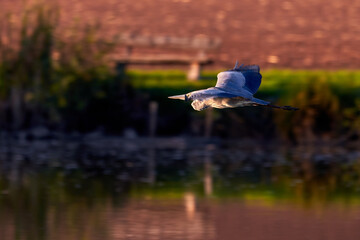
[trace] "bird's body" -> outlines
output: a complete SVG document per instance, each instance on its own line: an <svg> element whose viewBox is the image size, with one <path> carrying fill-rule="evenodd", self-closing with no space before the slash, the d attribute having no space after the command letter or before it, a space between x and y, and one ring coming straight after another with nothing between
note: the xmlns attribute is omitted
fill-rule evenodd
<svg viewBox="0 0 360 240"><path fill-rule="evenodd" d="M258 89L261 83L260 67L256 65L246 66L238 66L237 63L233 69L227 71L221 72L217 75L217 81L216 86L206 89L195 91L182 95L171 96L168 98L175 99L188 100L192 101L192 106L195 110L200 111L209 107L218 108L230 108L248 106L259 106L259 105L287 110L297 110L297 108L286 106L279 106L271 105L269 102L253 97L253 95Z"/></svg>

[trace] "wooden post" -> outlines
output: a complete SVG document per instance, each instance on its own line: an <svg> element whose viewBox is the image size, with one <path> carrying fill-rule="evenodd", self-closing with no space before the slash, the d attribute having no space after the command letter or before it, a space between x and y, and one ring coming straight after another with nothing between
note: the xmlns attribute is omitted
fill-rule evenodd
<svg viewBox="0 0 360 240"><path fill-rule="evenodd" d="M149 135L150 137L154 137L156 132L157 118L158 107L158 103L154 101L151 101L149 105Z"/></svg>
<svg viewBox="0 0 360 240"><path fill-rule="evenodd" d="M196 61L191 63L190 68L188 72L187 78L191 81L195 81L200 79L201 71L201 66L199 62Z"/></svg>
<svg viewBox="0 0 360 240"><path fill-rule="evenodd" d="M126 63L122 62L117 62L116 65L115 70L116 74L116 78L120 80L124 78L126 70Z"/></svg>
<svg viewBox="0 0 360 240"><path fill-rule="evenodd" d="M23 101L22 91L21 87L17 86L15 86L11 88L10 96L11 94L11 109L13 121L12 125L12 129L14 130L18 130L22 127L23 119L22 101Z"/></svg>
<svg viewBox="0 0 360 240"><path fill-rule="evenodd" d="M209 138L211 137L211 133L213 122L213 108L209 108L205 110L205 117L204 130L204 134L205 138Z"/></svg>
<svg viewBox="0 0 360 240"><path fill-rule="evenodd" d="M153 141L156 133L157 119L158 107L158 103L154 101L151 101L149 105L149 136L152 141ZM148 182L152 185L155 183L156 179L156 151L155 146L151 145L149 150L148 167Z"/></svg>

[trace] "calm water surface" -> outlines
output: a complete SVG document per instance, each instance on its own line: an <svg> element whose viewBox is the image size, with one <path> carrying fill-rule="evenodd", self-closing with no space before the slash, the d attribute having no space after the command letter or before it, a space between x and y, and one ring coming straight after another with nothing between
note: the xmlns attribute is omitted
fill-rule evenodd
<svg viewBox="0 0 360 240"><path fill-rule="evenodd" d="M355 147L331 146L293 147L245 142L228 142L178 139L122 139L116 138L96 139L90 138L79 141L32 141L2 142L0 148L0 239L49 239L53 240L92 239L270 239L360 239L360 151Z"/></svg>

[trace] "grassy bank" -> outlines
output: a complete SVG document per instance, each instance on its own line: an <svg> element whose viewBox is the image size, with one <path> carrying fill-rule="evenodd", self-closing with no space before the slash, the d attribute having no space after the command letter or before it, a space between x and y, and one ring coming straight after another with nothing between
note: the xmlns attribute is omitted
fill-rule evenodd
<svg viewBox="0 0 360 240"><path fill-rule="evenodd" d="M284 86L296 88L308 86L310 84L317 84L326 83L335 91L339 93L345 91L356 95L360 93L360 71L356 70L341 70L335 71L313 70L265 70L261 72L263 76L261 86L258 93L264 92L264 93L284 90ZM175 91L185 89L195 89L211 87L215 85L216 81L216 76L218 72L224 70L214 71L208 71L203 73L203 79L198 81L186 81L186 73L181 71L149 71L133 70L128 73L127 80L130 84L136 88L143 89L154 89L158 88L165 89L174 89Z"/></svg>
<svg viewBox="0 0 360 240"><path fill-rule="evenodd" d="M296 112L290 112L260 108L246 108L215 110L214 115L214 134L222 136L265 136L269 137L280 136L286 139L313 141L320 139L324 140L334 138L345 139L357 136L360 128L360 71L343 70L339 71L326 71L318 70L314 71L302 70L295 71L289 70L267 70L262 72L263 76L262 84L255 96L281 105L292 105L301 109ZM215 86L217 72L208 72L204 74L204 79L196 82L186 81L184 73L174 71L150 72L133 71L128 74L126 82L143 94L147 95L150 100L158 101L160 105L160 114L176 116L177 120L171 119L180 125L178 119L191 119L196 122L204 118L203 113L194 112L189 104L167 99L167 96L185 93L193 90ZM196 128L200 129L204 127L200 124Z"/></svg>
<svg viewBox="0 0 360 240"><path fill-rule="evenodd" d="M301 107L310 100L310 98L315 96L319 97L326 92L334 95L340 98L339 103L342 107L353 106L360 97L360 71L352 70L325 71L323 70L266 70L261 72L263 76L261 85L255 96L266 97L271 100L285 104L290 104L299 93L305 94L311 92L312 96L304 96L303 101L298 100ZM216 83L216 76L219 71L208 71L203 74L204 79L197 81L187 81L185 72L177 71L138 71L130 71L126 78L126 82L135 88L142 91L153 93L154 99L158 95L165 97L169 95L179 94L204 88L213 87Z"/></svg>

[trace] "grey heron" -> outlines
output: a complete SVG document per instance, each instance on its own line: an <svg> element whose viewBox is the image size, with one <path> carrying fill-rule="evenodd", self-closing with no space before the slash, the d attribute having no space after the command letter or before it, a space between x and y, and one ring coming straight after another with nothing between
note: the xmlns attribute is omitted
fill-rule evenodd
<svg viewBox="0 0 360 240"><path fill-rule="evenodd" d="M237 61L233 69L218 73L216 86L205 89L195 91L185 94L168 97L171 99L178 99L188 101L192 101L191 105L195 110L200 111L210 107L222 109L223 108L230 108L248 106L262 106L287 110L297 110L299 109L289 106L279 106L273 105L269 102L253 97L260 85L262 76L260 73L260 69L258 65L251 65L247 66L241 65L239 67Z"/></svg>

